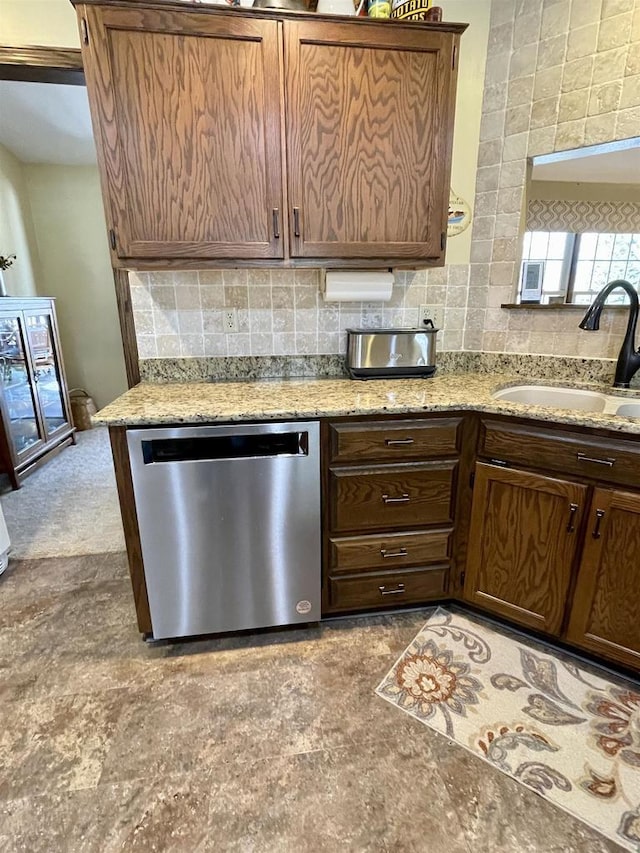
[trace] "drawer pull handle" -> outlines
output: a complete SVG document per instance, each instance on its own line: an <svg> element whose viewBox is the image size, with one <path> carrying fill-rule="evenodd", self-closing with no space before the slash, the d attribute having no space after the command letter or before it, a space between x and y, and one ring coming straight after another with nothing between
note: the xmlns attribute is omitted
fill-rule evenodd
<svg viewBox="0 0 640 853"><path fill-rule="evenodd" d="M279 209L275 207L272 211L273 229L273 233L274 239L280 239L279 214Z"/></svg>
<svg viewBox="0 0 640 853"><path fill-rule="evenodd" d="M390 438L385 439L385 445L390 447L395 446L405 446L414 444L414 439L409 437L410 438L396 439L388 439Z"/></svg>
<svg viewBox="0 0 640 853"><path fill-rule="evenodd" d="M600 529L602 520L605 515L605 511L597 508L596 513L596 520L594 528L592 534L593 539L597 539L601 538L601 534Z"/></svg>
<svg viewBox="0 0 640 853"><path fill-rule="evenodd" d="M408 494L404 493L399 497L390 497L389 495L385 494L382 495L382 499L385 504L391 504L406 503L410 502L411 498Z"/></svg>
<svg viewBox="0 0 640 853"><path fill-rule="evenodd" d="M606 458L602 459L588 456L581 452L577 452L577 461L582 462L586 462L598 464L603 465L609 467L613 467L616 460L611 458Z"/></svg>
<svg viewBox="0 0 640 853"><path fill-rule="evenodd" d="M404 594L406 590L404 584L399 583L396 588L392 589L387 589L386 586L379 586L379 590L382 596Z"/></svg>
<svg viewBox="0 0 640 853"><path fill-rule="evenodd" d="M570 503L569 518L566 530L569 533L573 533L575 530L575 518L579 508L578 504L574 503Z"/></svg>
<svg viewBox="0 0 640 853"><path fill-rule="evenodd" d="M405 557L408 555L406 548L401 548L395 551L388 551L385 549L380 549L380 553L384 559L388 558L392 558Z"/></svg>

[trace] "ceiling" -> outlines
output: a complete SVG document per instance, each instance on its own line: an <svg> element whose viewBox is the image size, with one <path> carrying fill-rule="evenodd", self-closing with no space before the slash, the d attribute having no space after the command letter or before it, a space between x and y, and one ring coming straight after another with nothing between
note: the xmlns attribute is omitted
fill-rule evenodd
<svg viewBox="0 0 640 853"><path fill-rule="evenodd" d="M637 144L617 144L596 146L564 153L533 158L532 180L539 181L623 184L640 184L640 144L640 140L629 140Z"/></svg>
<svg viewBox="0 0 640 853"><path fill-rule="evenodd" d="M22 162L29 163L67 165L95 165L96 159L86 88L82 86L0 80L0 144L5 146Z"/></svg>

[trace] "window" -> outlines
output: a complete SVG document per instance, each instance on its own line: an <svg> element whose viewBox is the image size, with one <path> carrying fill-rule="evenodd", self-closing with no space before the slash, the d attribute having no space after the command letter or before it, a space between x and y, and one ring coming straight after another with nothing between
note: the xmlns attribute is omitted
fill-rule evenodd
<svg viewBox="0 0 640 853"><path fill-rule="evenodd" d="M519 294L522 300L523 280L527 262L544 262L544 274L540 300L542 304L557 303L590 304L599 291L609 282L616 279L625 279L640 290L640 234L592 233L573 234L568 232L526 232L524 236L523 257ZM627 294L614 292L608 300L609 304L624 304L627 300Z"/></svg>

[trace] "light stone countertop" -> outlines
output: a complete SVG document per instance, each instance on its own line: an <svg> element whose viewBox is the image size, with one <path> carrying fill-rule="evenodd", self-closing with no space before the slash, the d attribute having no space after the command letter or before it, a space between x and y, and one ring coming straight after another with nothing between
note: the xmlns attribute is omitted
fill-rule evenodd
<svg viewBox="0 0 640 853"><path fill-rule="evenodd" d="M640 420L614 415L544 407L494 400L491 395L500 388L528 383L580 387L620 396L622 402L629 400L640 401L640 391L615 391L609 386L598 383L560 383L503 374L460 373L440 375L429 379L355 381L348 379L297 379L230 382L157 384L143 383L131 389L99 412L93 419L94 424L113 426L143 426L224 422L282 420L380 414L417 414L427 412L472 411L529 418L542 421L605 429L640 436Z"/></svg>

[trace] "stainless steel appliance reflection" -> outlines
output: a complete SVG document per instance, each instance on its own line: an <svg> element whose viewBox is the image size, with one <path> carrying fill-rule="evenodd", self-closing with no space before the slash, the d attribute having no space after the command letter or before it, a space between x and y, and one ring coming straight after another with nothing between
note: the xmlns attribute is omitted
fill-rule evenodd
<svg viewBox="0 0 640 853"><path fill-rule="evenodd" d="M347 354L347 367L351 377L356 379L406 377L427 377L435 374L436 336L439 330L431 326L431 328L348 329Z"/></svg>
<svg viewBox="0 0 640 853"><path fill-rule="evenodd" d="M319 424L315 422L249 425L135 429L127 435L154 639L171 638L314 621L320 619L320 491Z"/></svg>

